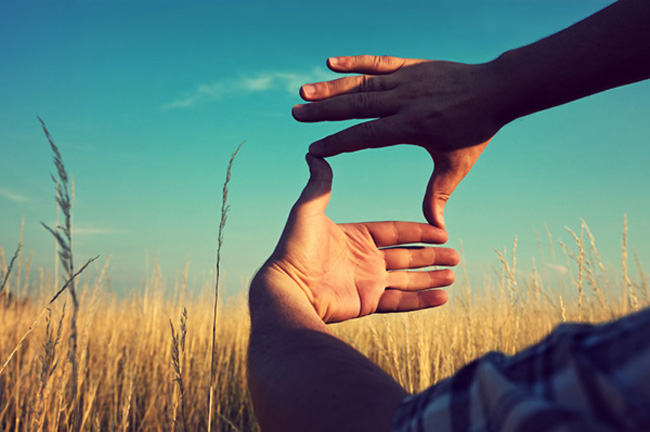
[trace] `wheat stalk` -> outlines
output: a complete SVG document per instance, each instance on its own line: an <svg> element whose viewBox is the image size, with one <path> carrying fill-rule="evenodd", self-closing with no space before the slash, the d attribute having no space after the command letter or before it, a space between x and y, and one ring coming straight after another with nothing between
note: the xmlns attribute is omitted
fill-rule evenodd
<svg viewBox="0 0 650 432"><path fill-rule="evenodd" d="M584 237L585 228L583 223L581 226L581 232L579 237L573 230L566 226L564 227L572 236L578 247L578 254L576 255L570 252L570 254L576 261L578 265L578 280L577 284L578 290L578 298L579 320L582 321L582 312L583 290L583 283L585 275L585 260Z"/></svg>
<svg viewBox="0 0 650 432"><path fill-rule="evenodd" d="M65 313L65 302L63 307L56 331L56 337L52 327L51 314L51 308L47 308L45 336L42 344L44 351L44 355L37 356L41 363L40 382L32 422L32 430L42 431L44 423L44 401L48 398L50 386L49 385L50 379L58 365L55 361L56 355L56 348L60 341Z"/></svg>
<svg viewBox="0 0 650 432"><path fill-rule="evenodd" d="M635 291L634 287L630 279L628 274L627 259L628 255L627 250L627 231L628 229L627 216L625 213L624 217L624 221L623 234L621 244L621 257L622 273L624 282L628 290L628 296L633 310L638 310L638 298Z"/></svg>
<svg viewBox="0 0 650 432"><path fill-rule="evenodd" d="M72 367L71 379L69 383L73 405L73 431L78 432L80 428L80 403L77 392L79 377L77 359L78 342L77 321L79 307L73 274L74 268L72 241L72 211L74 191L74 181L69 188L70 180L60 153L42 119L39 117L42 128L54 154L53 160L57 171L57 177L51 176L56 186L56 202L63 215L63 225L57 225L54 229L43 223L42 224L54 237L59 248L59 258L69 280L68 291L72 299L72 312L70 322L70 334L68 340L68 360Z"/></svg>
<svg viewBox="0 0 650 432"><path fill-rule="evenodd" d="M0 286L0 295L2 294L7 284L12 270L15 262L19 254L22 247L22 243L19 242L19 243L15 252L10 262L6 272L2 280L2 284Z"/></svg>
<svg viewBox="0 0 650 432"><path fill-rule="evenodd" d="M180 320L180 333L176 333L171 318L169 321L172 338L171 352L172 360L172 367L175 374L174 381L178 383L179 391L179 397L178 404L181 410L182 430L184 432L188 431L187 423L185 413L185 389L183 379L183 356L185 349L185 342L187 330L187 311L184 306L183 309ZM175 426L179 425L175 417L173 420Z"/></svg>
<svg viewBox="0 0 650 432"><path fill-rule="evenodd" d="M222 191L222 197L221 216L219 225L216 260L215 275L214 298L213 310L212 329L211 354L210 359L210 379L208 403L208 432L211 432L212 422L212 416L216 366L215 362L216 356L216 333L218 313L218 305L220 277L221 249L223 245L223 236L228 214L230 207L227 202L229 189L228 187L231 177L233 163L244 142L241 142L231 156L227 169Z"/></svg>
<svg viewBox="0 0 650 432"><path fill-rule="evenodd" d="M648 282L645 274L643 271L638 255L636 251L634 251L634 255L636 264L640 275L645 301L646 303L650 302L650 298L648 286Z"/></svg>

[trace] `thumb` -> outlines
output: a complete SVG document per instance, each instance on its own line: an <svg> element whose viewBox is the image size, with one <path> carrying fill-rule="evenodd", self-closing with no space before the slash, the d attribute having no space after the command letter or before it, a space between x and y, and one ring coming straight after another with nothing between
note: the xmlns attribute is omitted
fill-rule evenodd
<svg viewBox="0 0 650 432"><path fill-rule="evenodd" d="M333 173L329 164L323 159L307 153L306 160L310 170L310 178L294 207L295 210L301 212L320 212L324 211L329 202L333 177Z"/></svg>
<svg viewBox="0 0 650 432"><path fill-rule="evenodd" d="M423 204L424 215L429 223L444 229L445 228L444 217L444 208L450 196L461 181L470 171L490 140L472 146L458 149L448 152L436 153L430 152L434 162L434 169L428 185Z"/></svg>
<svg viewBox="0 0 650 432"><path fill-rule="evenodd" d="M444 208L450 196L462 178L462 176L458 176L456 172L447 165L436 163L434 170L428 184L423 203L423 212L429 224L445 229L444 214Z"/></svg>

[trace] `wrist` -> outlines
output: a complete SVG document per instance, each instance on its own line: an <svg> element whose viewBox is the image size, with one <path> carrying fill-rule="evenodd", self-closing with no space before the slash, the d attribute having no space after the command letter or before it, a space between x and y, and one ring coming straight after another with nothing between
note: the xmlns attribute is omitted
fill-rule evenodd
<svg viewBox="0 0 650 432"><path fill-rule="evenodd" d="M521 78L523 74L517 74L518 70L515 64L517 60L517 55L512 51L507 51L495 59L482 65L485 71L486 81L493 103L493 121L498 129L524 115L522 104L525 101L526 93L530 90L525 88L526 84Z"/></svg>
<svg viewBox="0 0 650 432"><path fill-rule="evenodd" d="M272 265L265 264L256 275L251 283L249 294L249 306L252 326L281 326L319 328L326 327L307 296L298 284L283 272Z"/></svg>

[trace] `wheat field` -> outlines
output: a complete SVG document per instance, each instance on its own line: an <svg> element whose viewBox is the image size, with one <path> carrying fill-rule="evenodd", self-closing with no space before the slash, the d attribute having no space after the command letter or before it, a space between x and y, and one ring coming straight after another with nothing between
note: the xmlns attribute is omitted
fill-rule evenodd
<svg viewBox="0 0 650 432"><path fill-rule="evenodd" d="M188 286L187 267L173 282L164 277L160 265L153 265L140 286L132 287L130 295L116 295L110 287L110 257L102 262L93 258L75 266L72 242L72 207L75 185L70 181L60 153L42 121L43 130L53 152L56 169L55 196L63 220L53 228L44 226L56 240L60 262L53 272L32 269L32 254L23 253L21 228L18 249L7 252L0 246L0 432L18 431L209 431L258 431L247 386L245 369L249 327L245 288L239 298L219 298L219 261L228 210L228 184L238 147L230 159L223 188L215 275L196 286ZM583 220L579 232L569 231L574 241L569 246L553 238L547 229L548 247L537 238L541 257L550 256L550 262L541 261L523 272L517 262L517 239L509 250L496 251L495 265L478 286L471 285L462 259L448 304L438 308L404 314L372 316L333 326L334 332L393 376L409 392L418 392L447 377L472 360L493 349L512 354L540 340L559 323L570 321L602 323L650 305L647 279L635 253L633 271L628 268L627 223L624 218L620 264L616 270L602 262L594 237ZM562 267L562 273L548 270Z"/></svg>
<svg viewBox="0 0 650 432"><path fill-rule="evenodd" d="M78 369L75 394L69 354L71 303L66 294L50 306L0 376L0 431L49 430L115 431L208 430L208 410L212 317L210 281L199 287L188 287L186 272L171 287L157 265L129 297L117 296L107 287L106 276L110 262L92 264L76 285L80 309L77 317L78 345L75 356ZM550 247L558 246L557 253L572 269L558 280L535 267L523 274L517 270L516 242L508 252L497 252L495 272L486 276L481 286L470 286L461 266L447 305L432 310L396 315L379 315L333 326L336 333L387 371L410 392L417 392L448 376L473 359L489 351L498 350L512 354L542 338L558 324L567 321L600 322L610 320L649 304L647 280L637 259L632 272L628 267L625 226L620 269L615 271L603 264L588 227L584 222L572 245L559 244L549 236ZM249 326L245 297L222 300L217 324L215 393L211 431L258 431L246 385L245 359ZM51 278L41 271L39 280L29 280L30 264L19 252L4 287L0 312L0 363L6 360L56 290ZM0 262L3 279L11 266L2 252ZM73 422L74 394L78 396L79 424ZM173 298L164 294L172 288ZM206 293L194 297L191 292Z"/></svg>

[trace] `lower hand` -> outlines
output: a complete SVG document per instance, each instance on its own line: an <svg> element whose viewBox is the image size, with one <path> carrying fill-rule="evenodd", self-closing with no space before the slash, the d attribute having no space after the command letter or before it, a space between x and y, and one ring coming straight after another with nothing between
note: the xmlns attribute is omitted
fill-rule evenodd
<svg viewBox="0 0 650 432"><path fill-rule="evenodd" d="M434 247L404 247L415 243L442 244L449 238L446 231L428 224L405 222L384 222L335 224L324 213L331 196L332 170L324 159L308 155L307 159L311 174L310 180L292 210L281 238L274 252L257 275L268 283L291 287L302 292L309 301L320 318L326 322L337 322L378 312L397 312L414 310L437 306L446 302L446 293L438 288L450 285L454 282L454 273L450 270L407 271L430 266L455 266L460 258L454 249Z"/></svg>

